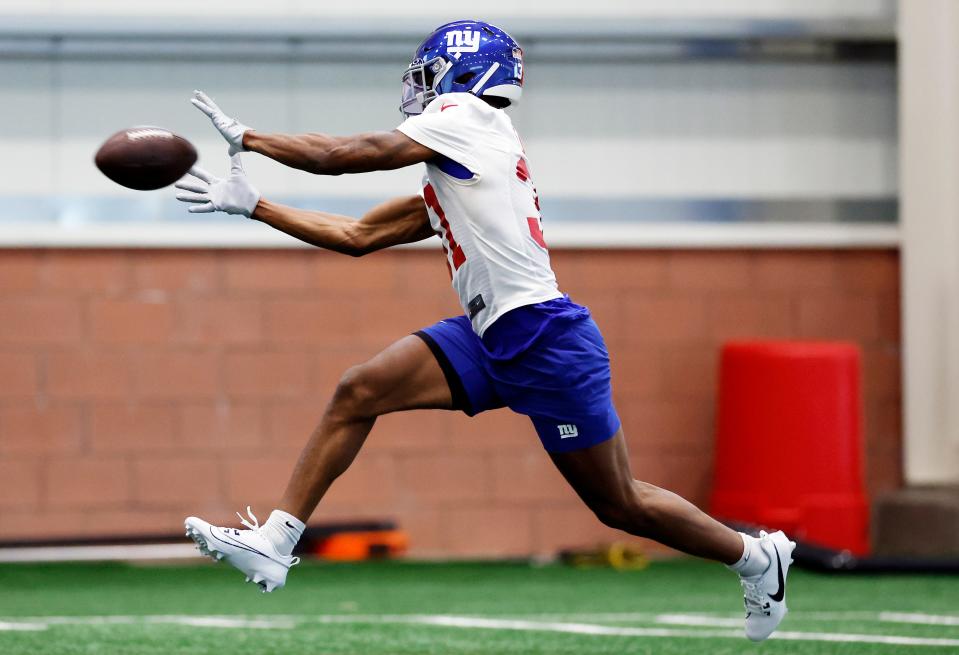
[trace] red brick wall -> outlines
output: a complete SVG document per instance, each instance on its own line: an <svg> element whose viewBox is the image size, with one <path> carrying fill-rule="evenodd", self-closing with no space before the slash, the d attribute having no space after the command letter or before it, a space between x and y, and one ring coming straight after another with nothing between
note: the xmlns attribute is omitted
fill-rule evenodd
<svg viewBox="0 0 959 655"><path fill-rule="evenodd" d="M298 450L317 419L340 373L406 333L457 311L442 260L436 252L396 251L357 260L318 251L59 251L0 251L0 539L175 531L190 512L225 521L249 503L264 519L281 491ZM710 484L715 374L718 344L735 336L853 339L865 353L867 483L872 494L900 485L900 402L898 256L890 251L741 252L559 251L552 256L561 284L578 301L590 305L606 336L613 360L616 400L625 425L637 477L668 487L702 505ZM383 417L354 467L336 484L315 518L395 516L411 533L416 555L496 555L540 552L607 536L551 467L527 421L503 410L471 419L445 411Z"/></svg>

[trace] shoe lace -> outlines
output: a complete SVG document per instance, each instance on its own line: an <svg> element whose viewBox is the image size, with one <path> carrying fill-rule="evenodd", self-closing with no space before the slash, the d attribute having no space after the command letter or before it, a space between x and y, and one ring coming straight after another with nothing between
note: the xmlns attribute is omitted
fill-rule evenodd
<svg viewBox="0 0 959 655"><path fill-rule="evenodd" d="M741 583L744 591L744 604L747 611L747 616L753 612L764 614L768 614L768 608L763 587L760 580L752 581L741 579Z"/></svg>
<svg viewBox="0 0 959 655"><path fill-rule="evenodd" d="M247 528L255 532L262 534L262 527L253 513L250 506L247 506L247 513L250 521L246 520L238 511L236 513L242 525ZM288 565L291 567L300 563L300 557L293 557Z"/></svg>
<svg viewBox="0 0 959 655"><path fill-rule="evenodd" d="M236 513L240 520L241 524L247 528L256 532L260 532L261 527L257 519L253 513L250 506L247 506L247 513L251 521L249 521L242 516L238 511Z"/></svg>

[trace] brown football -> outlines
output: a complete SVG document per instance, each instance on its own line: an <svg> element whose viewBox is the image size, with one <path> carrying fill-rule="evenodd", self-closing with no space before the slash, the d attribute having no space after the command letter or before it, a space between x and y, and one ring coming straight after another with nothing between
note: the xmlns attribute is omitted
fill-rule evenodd
<svg viewBox="0 0 959 655"><path fill-rule="evenodd" d="M197 151L189 141L163 128L148 126L138 126L119 131L106 140L96 153L95 164L102 173L118 184L136 190L154 190L170 185L187 173L197 159Z"/></svg>

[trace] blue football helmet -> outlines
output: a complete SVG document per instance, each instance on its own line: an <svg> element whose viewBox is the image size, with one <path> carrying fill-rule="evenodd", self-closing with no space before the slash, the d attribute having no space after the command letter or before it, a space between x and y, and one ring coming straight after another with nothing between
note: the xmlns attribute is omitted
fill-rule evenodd
<svg viewBox="0 0 959 655"><path fill-rule="evenodd" d="M524 74L522 50L513 38L502 30L488 23L474 20L460 20L440 26L421 43L403 77L401 112L407 116L420 114L433 99L442 94L454 92L467 92L480 97L494 97L506 99L504 104L516 103L521 98Z"/></svg>

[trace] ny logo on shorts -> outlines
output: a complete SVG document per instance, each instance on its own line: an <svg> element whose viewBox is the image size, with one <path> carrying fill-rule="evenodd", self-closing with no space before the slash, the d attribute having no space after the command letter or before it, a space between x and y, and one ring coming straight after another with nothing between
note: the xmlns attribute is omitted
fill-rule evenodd
<svg viewBox="0 0 959 655"><path fill-rule="evenodd" d="M576 425L570 424L557 425L559 433L561 439L573 438L578 436L578 429Z"/></svg>

